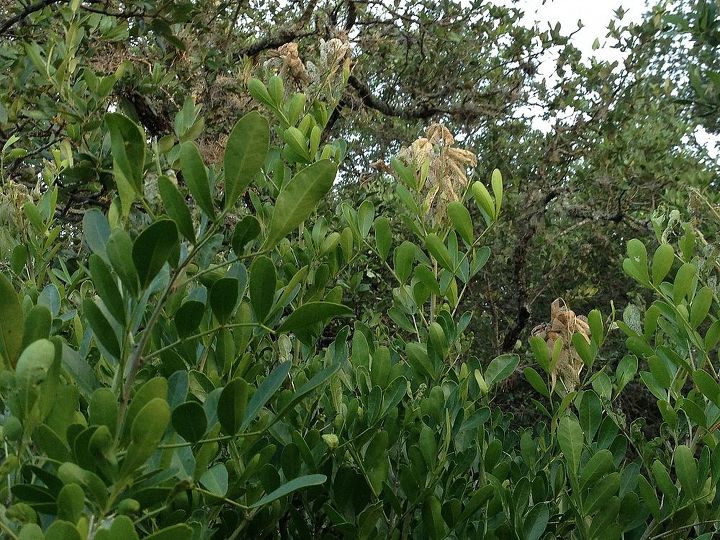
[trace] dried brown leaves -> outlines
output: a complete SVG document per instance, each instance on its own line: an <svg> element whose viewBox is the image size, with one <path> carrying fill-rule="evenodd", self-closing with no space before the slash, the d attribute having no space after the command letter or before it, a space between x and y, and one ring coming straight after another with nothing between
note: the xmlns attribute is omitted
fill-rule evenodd
<svg viewBox="0 0 720 540"><path fill-rule="evenodd" d="M445 220L447 205L451 202L461 200L469 182L466 169L477 165L477 159L474 153L454 146L454 137L444 125L434 122L427 130L425 137L419 138L408 147L402 149L398 155L408 166L414 166L417 171L421 172L422 184L418 188L425 194L423 205L428 214L438 220Z"/></svg>
<svg viewBox="0 0 720 540"><path fill-rule="evenodd" d="M575 390L580 384L580 374L583 368L583 361L571 346L572 335L579 332L589 343L591 334L586 316L578 315L566 306L562 299L558 298L551 305L551 319L549 323L544 323L533 328L532 335L540 337L546 342L549 352L552 356L557 341L561 340L562 347L558 359L550 373L552 390L554 389L558 376L568 392Z"/></svg>

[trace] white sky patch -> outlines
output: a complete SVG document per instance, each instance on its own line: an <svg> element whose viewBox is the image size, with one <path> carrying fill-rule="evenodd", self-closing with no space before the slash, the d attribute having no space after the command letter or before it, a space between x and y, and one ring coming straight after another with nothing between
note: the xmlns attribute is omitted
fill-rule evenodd
<svg viewBox="0 0 720 540"><path fill-rule="evenodd" d="M495 4L522 9L524 16L521 21L523 25L530 27L536 24L542 30L560 23L562 34L567 35L577 30L580 21L582 28L571 37L571 42L581 51L585 59L593 57L605 61L618 61L620 67L625 56L617 49L612 47L614 40L606 37L611 20L615 18L616 11L621 7L624 12L618 23L624 25L640 22L648 9L646 0L495 0ZM696 140L707 149L711 157L715 159L720 158L720 137L711 135L700 127L695 132ZM552 83L558 78L555 72L555 61L558 54L550 52L542 60L537 73ZM536 115L533 121L533 127L547 132L552 126L538 116L542 112L529 107L519 112L524 115Z"/></svg>

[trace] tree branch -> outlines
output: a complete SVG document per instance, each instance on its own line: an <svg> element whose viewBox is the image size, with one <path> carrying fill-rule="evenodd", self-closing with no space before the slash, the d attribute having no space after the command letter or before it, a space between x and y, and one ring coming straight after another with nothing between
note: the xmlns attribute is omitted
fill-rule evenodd
<svg viewBox="0 0 720 540"><path fill-rule="evenodd" d="M60 2L62 0L41 0L37 2L29 5L19 13L0 24L0 34L6 33L11 27L20 22L33 13L40 11L44 8Z"/></svg>

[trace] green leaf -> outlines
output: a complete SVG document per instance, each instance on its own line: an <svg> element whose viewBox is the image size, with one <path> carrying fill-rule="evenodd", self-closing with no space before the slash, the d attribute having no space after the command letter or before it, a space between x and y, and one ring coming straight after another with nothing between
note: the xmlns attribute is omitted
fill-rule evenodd
<svg viewBox="0 0 720 540"><path fill-rule="evenodd" d="M673 302L677 305L679 305L689 292L692 287L693 281L697 270L694 264L688 263L684 263L677 272L673 287Z"/></svg>
<svg viewBox="0 0 720 540"><path fill-rule="evenodd" d="M166 401L168 393L168 384L166 379L158 376L146 381L135 393L126 414L123 429L123 440L126 441L130 440L131 432L132 427L141 410L153 399L159 399Z"/></svg>
<svg viewBox="0 0 720 540"><path fill-rule="evenodd" d="M696 328L704 321L708 314L713 300L713 290L706 286L699 290L693 299L691 304L689 321L692 327Z"/></svg>
<svg viewBox="0 0 720 540"><path fill-rule="evenodd" d="M58 519L55 519L45 532L45 540L82 540L80 533L76 527L72 523Z"/></svg>
<svg viewBox="0 0 720 540"><path fill-rule="evenodd" d="M85 494L82 488L76 484L67 484L61 489L57 497L58 519L74 523L80 518L85 506Z"/></svg>
<svg viewBox="0 0 720 540"><path fill-rule="evenodd" d="M492 360L485 371L485 378L486 382L490 387L503 381L513 373L519 364L519 356L515 354L504 354L497 357Z"/></svg>
<svg viewBox="0 0 720 540"><path fill-rule="evenodd" d="M191 540L193 536L193 529L189 526L185 524L176 524L156 532L145 537L145 540Z"/></svg>
<svg viewBox="0 0 720 540"><path fill-rule="evenodd" d="M52 322L52 315L50 311L46 306L40 305L35 305L28 313L25 319L23 337L23 341L21 350L33 342L39 339L49 339Z"/></svg>
<svg viewBox="0 0 720 540"><path fill-rule="evenodd" d="M588 324L590 328L591 332L591 338L593 342L599 347L603 343L604 339L604 331L602 315L599 310L596 309L591 311L588 315Z"/></svg>
<svg viewBox="0 0 720 540"><path fill-rule="evenodd" d="M395 249L394 256L394 269L396 274L402 283L405 283L409 277L412 271L412 265L415 260L417 248L412 242L405 241Z"/></svg>
<svg viewBox="0 0 720 540"><path fill-rule="evenodd" d="M215 218L215 213L212 200L207 172L201 156L194 142L184 142L180 148L180 161L183 178L194 200L204 213L211 218Z"/></svg>
<svg viewBox="0 0 720 540"><path fill-rule="evenodd" d="M241 378L236 378L227 384L220 394L217 407L218 418L223 429L228 435L235 435L239 430L246 411L249 390L249 386L246 381Z"/></svg>
<svg viewBox="0 0 720 540"><path fill-rule="evenodd" d="M460 201L454 201L449 203L447 209L447 214L456 231L465 242L469 245L473 244L474 238L472 220L468 210Z"/></svg>
<svg viewBox="0 0 720 540"><path fill-rule="evenodd" d="M696 370L692 376L694 382L703 395L718 407L720 407L720 384L708 373L702 370Z"/></svg>
<svg viewBox="0 0 720 540"><path fill-rule="evenodd" d="M112 275L109 268L100 256L94 253L90 255L89 262L90 272L92 276L95 289L97 293L110 313L120 324L124 325L126 321L125 304L119 290L115 279Z"/></svg>
<svg viewBox="0 0 720 540"><path fill-rule="evenodd" d="M239 299L240 284L237 278L226 277L217 280L212 286L209 295L209 300L212 311L219 323L222 325L226 324L230 318L238 303Z"/></svg>
<svg viewBox="0 0 720 540"><path fill-rule="evenodd" d="M565 416L560 420L557 431L557 440L565 459L568 469L571 474L576 474L579 466L581 453L582 452L584 435L580 424L573 417Z"/></svg>
<svg viewBox="0 0 720 540"><path fill-rule="evenodd" d="M175 314L173 318L178 334L182 339L192 335L197 331L205 313L205 304L196 300L188 300L182 304Z"/></svg>
<svg viewBox="0 0 720 540"><path fill-rule="evenodd" d="M12 413L23 422L30 413L37 400L42 397L42 389L38 388L48 377L55 363L56 353L55 346L50 340L42 339L31 343L19 356L15 370L16 392L12 397L11 406ZM51 398L54 396L45 396Z"/></svg>
<svg viewBox="0 0 720 540"><path fill-rule="evenodd" d="M194 443L201 439L207 430L207 418L204 410L201 404L195 401L188 401L181 404L174 409L172 413L172 424L175 431L187 441Z"/></svg>
<svg viewBox="0 0 720 540"><path fill-rule="evenodd" d="M290 314L278 329L278 333L287 332L296 332L307 328L319 322L325 321L331 318L342 316L353 316L355 311L344 305L335 303L318 301L305 303Z"/></svg>
<svg viewBox="0 0 720 540"><path fill-rule="evenodd" d="M523 540L539 540L542 536L546 529L548 524L550 515L547 503L540 503L533 506L533 507L526 515L523 524Z"/></svg>
<svg viewBox="0 0 720 540"><path fill-rule="evenodd" d="M167 402L161 398L153 398L138 412L132 423L131 434L131 441L121 468L120 476L124 477L133 474L156 450L170 421L170 410Z"/></svg>
<svg viewBox="0 0 720 540"><path fill-rule="evenodd" d="M104 117L110 133L112 156L116 169L132 187L137 194L141 195L143 191L143 177L146 149L145 136L141 128L124 115L117 113L109 113Z"/></svg>
<svg viewBox="0 0 720 540"><path fill-rule="evenodd" d="M455 272L450 254L447 248L440 238L435 233L429 233L425 239L425 246L438 263L445 269L451 272Z"/></svg>
<svg viewBox="0 0 720 540"><path fill-rule="evenodd" d="M609 498L617 494L620 484L620 473L615 472L606 476L591 486L588 497L584 502L584 508L587 515L593 514L596 510L600 510Z"/></svg>
<svg viewBox="0 0 720 540"><path fill-rule="evenodd" d="M524 371L525 377L534 389L542 395L546 397L550 397L550 393L548 388L545 382L536 370L531 367L527 367Z"/></svg>
<svg viewBox="0 0 720 540"><path fill-rule="evenodd" d="M381 216L376 219L374 224L375 232L375 242L377 251L382 262L387 258L392 242L392 234L389 220L385 216Z"/></svg>
<svg viewBox="0 0 720 540"><path fill-rule="evenodd" d="M698 485L698 477L697 464L693 456L692 450L685 445L680 445L675 449L674 456L674 461L676 473L682 489L691 500L696 497Z"/></svg>
<svg viewBox="0 0 720 540"><path fill-rule="evenodd" d="M224 464L219 463L207 470L201 477L199 481L204 487L214 495L222 498L227 493L228 487L228 472Z"/></svg>
<svg viewBox="0 0 720 540"><path fill-rule="evenodd" d="M108 241L106 248L109 261L122 283L133 295L137 295L139 291L139 280L132 256L133 244L131 238L125 230L118 228L113 231Z"/></svg>
<svg viewBox="0 0 720 540"><path fill-rule="evenodd" d="M580 485L582 489L596 481L596 480L612 470L613 466L613 453L606 449L600 450L591 457L582 469L580 477Z"/></svg>
<svg viewBox="0 0 720 540"><path fill-rule="evenodd" d="M312 213L318 203L331 190L338 167L331 160L322 160L299 171L288 183L284 185L278 196L273 213L267 238L264 245L265 249L274 247L279 241L296 228Z"/></svg>
<svg viewBox="0 0 720 540"><path fill-rule="evenodd" d="M495 220L495 203L486 187L481 182L477 181L472 184L471 190L476 201L481 209L486 215L486 222L489 223Z"/></svg>
<svg viewBox="0 0 720 540"><path fill-rule="evenodd" d="M282 485L253 504L248 507L251 509L261 507L298 490L309 487L323 484L327 479L326 475L318 474L314 474L310 475L307 475L296 478Z"/></svg>
<svg viewBox="0 0 720 540"><path fill-rule="evenodd" d="M364 457L364 465L372 491L377 496L381 493L383 484L387 478L389 470L388 450L389 436L386 431L378 431L375 435L366 449Z"/></svg>
<svg viewBox="0 0 720 540"><path fill-rule="evenodd" d="M274 298L277 284L275 266L269 258L264 256L257 256L250 267L249 288L250 300L258 322L263 322L270 311L274 302Z"/></svg>
<svg viewBox="0 0 720 540"><path fill-rule="evenodd" d="M364 238L368 235L373 223L375 216L375 209L373 204L370 200L366 199L361 204L358 210L357 216L358 218L358 225L361 237Z"/></svg>
<svg viewBox="0 0 720 540"><path fill-rule="evenodd" d="M674 259L674 248L669 244L663 242L656 250L653 256L652 265L652 281L654 285L658 286L671 270Z"/></svg>
<svg viewBox="0 0 720 540"><path fill-rule="evenodd" d="M17 294L10 281L6 278L4 274L0 273L0 351L5 359L9 362L9 367L15 366L20 353L23 340L24 326L24 314Z"/></svg>
<svg viewBox="0 0 720 540"><path fill-rule="evenodd" d="M158 185L159 193L168 215L175 222L180 234L194 244L196 240L191 214L184 197L174 183L166 176L163 175L158 178Z"/></svg>
<svg viewBox="0 0 720 540"><path fill-rule="evenodd" d="M98 208L91 208L86 211L83 217L83 239L91 251L107 261L108 257L106 251L106 246L110 236L111 232L110 226L106 217Z"/></svg>
<svg viewBox="0 0 720 540"><path fill-rule="evenodd" d="M292 365L292 361L287 361L278 365L262 382L254 393L247 406L243 420L240 429L243 430L247 428L262 408L269 400L280 388L287 377Z"/></svg>
<svg viewBox="0 0 720 540"><path fill-rule="evenodd" d="M550 372L550 363L551 359L547 344L540 336L532 336L530 340L531 349L536 360L546 372Z"/></svg>
<svg viewBox="0 0 720 540"><path fill-rule="evenodd" d="M448 527L442 514L442 506L437 498L433 495L429 495L425 500L422 510L422 514L424 526L429 538L433 540L441 540L446 538L448 534Z"/></svg>
<svg viewBox="0 0 720 540"><path fill-rule="evenodd" d="M116 360L120 359L121 353L120 344L116 333L112 326L96 303L87 297L83 302L83 314L88 321L95 337L98 343Z"/></svg>
<svg viewBox="0 0 720 540"><path fill-rule="evenodd" d="M247 215L238 222L235 228L231 241L231 245L235 254L239 257L243 255L245 246L259 235L261 231L260 223L253 215Z"/></svg>
<svg viewBox="0 0 720 540"><path fill-rule="evenodd" d="M491 184L495 200L495 218L500 214L503 198L503 181L501 173L498 169L494 169L492 175L491 180Z"/></svg>
<svg viewBox="0 0 720 540"><path fill-rule="evenodd" d="M168 219L160 219L151 224L138 236L133 245L132 254L132 259L137 270L141 286L146 289L168 260L178 242L178 232L175 223Z"/></svg>
<svg viewBox="0 0 720 540"><path fill-rule="evenodd" d="M88 409L90 424L100 426L106 426L114 436L117 427L118 406L116 397L111 388L99 388L93 392Z"/></svg>
<svg viewBox="0 0 720 540"><path fill-rule="evenodd" d="M632 277L642 284L649 285L649 279L646 248L640 240L632 239L627 244L627 248L628 258L624 259L623 264L623 269Z"/></svg>
<svg viewBox="0 0 720 540"><path fill-rule="evenodd" d="M261 169L264 163L269 149L270 129L267 119L255 110L243 116L235 125L228 138L224 154L225 204L226 209L230 208L245 191L250 183Z"/></svg>

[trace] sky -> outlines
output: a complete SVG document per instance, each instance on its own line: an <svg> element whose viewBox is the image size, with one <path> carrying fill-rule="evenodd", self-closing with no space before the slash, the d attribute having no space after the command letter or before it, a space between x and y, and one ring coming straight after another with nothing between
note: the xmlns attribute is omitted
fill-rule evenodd
<svg viewBox="0 0 720 540"><path fill-rule="evenodd" d="M625 12L621 21L626 24L640 21L646 10L646 0L517 0L494 0L495 4L518 7L526 13L522 22L529 26L536 22L543 25L560 23L564 34L574 31L578 26L578 20L582 21L583 28L573 36L572 43L580 49L586 58L595 56L603 60L622 60L622 55L619 51L608 46L606 36L608 23L613 19L615 10L622 7ZM720 138L710 136L701 129L696 132L697 139L709 150L712 157L720 158ZM555 77L553 57L547 57L539 69L539 73ZM600 47L594 50L593 45L597 38ZM536 125L540 130L549 126Z"/></svg>

